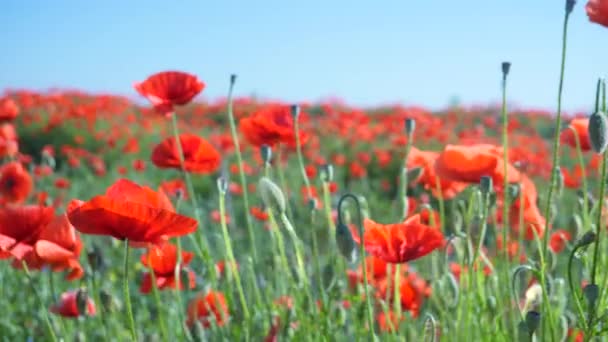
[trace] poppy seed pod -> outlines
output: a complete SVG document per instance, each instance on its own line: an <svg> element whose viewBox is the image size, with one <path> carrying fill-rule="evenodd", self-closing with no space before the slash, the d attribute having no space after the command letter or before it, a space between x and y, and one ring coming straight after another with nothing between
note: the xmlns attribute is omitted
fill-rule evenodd
<svg viewBox="0 0 608 342"><path fill-rule="evenodd" d="M511 64L510 62L502 62L501 68L502 68L503 79L506 79L507 75L508 75L510 70Z"/></svg>
<svg viewBox="0 0 608 342"><path fill-rule="evenodd" d="M272 148L268 145L262 145L260 149L261 156L264 163L266 164L270 164L272 157Z"/></svg>
<svg viewBox="0 0 608 342"><path fill-rule="evenodd" d="M267 177L262 177L259 182L258 188L263 201L266 207L276 207L280 213L284 213L286 210L286 200L283 192L278 185L277 185Z"/></svg>
<svg viewBox="0 0 608 342"><path fill-rule="evenodd" d="M344 223L338 223L336 230L336 242L339 250L342 255L346 258L348 262L353 263L357 260L357 251L355 242L349 229Z"/></svg>
<svg viewBox="0 0 608 342"><path fill-rule="evenodd" d="M292 116L294 119L298 118L299 115L301 111L299 105L291 105L290 107L290 111Z"/></svg>
<svg viewBox="0 0 608 342"><path fill-rule="evenodd" d="M589 136L589 140L594 151L599 154L604 152L608 146L608 122L604 113L598 111L589 116L588 132Z"/></svg>
<svg viewBox="0 0 608 342"><path fill-rule="evenodd" d="M414 131L416 126L416 122L415 119L409 118L405 120L405 130L406 134L410 135L413 134Z"/></svg>

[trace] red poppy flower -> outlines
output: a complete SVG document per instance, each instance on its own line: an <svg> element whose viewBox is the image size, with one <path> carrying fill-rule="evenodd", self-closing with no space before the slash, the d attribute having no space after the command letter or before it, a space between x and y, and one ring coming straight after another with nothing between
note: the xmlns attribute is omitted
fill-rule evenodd
<svg viewBox="0 0 608 342"><path fill-rule="evenodd" d="M33 182L31 176L19 162L12 162L7 164L6 164L0 168L0 200L10 203L20 203L26 200L33 188Z"/></svg>
<svg viewBox="0 0 608 342"><path fill-rule="evenodd" d="M184 199L188 199L188 195L186 185L182 179L178 178L178 179L169 180L161 182L160 187L165 193L172 197Z"/></svg>
<svg viewBox="0 0 608 342"><path fill-rule="evenodd" d="M82 247L82 242L75 232L74 228L69 222L65 214L56 217L48 224L41 229L40 233L37 237L37 241L33 245L33 249L23 257L24 260L30 269L40 269L47 264L55 271L69 270L69 274L65 277L69 280L79 279L84 273L79 261L79 257ZM12 265L18 269L22 266L20 262L16 262Z"/></svg>
<svg viewBox="0 0 608 342"><path fill-rule="evenodd" d="M268 213L264 210L258 207L251 207L250 211L252 216L261 221L266 221L270 218L269 217Z"/></svg>
<svg viewBox="0 0 608 342"><path fill-rule="evenodd" d="M555 230L551 235L550 239L549 246L554 253L559 253L564 250L565 247L567 242L572 240L572 236L571 235L568 231L564 230Z"/></svg>
<svg viewBox="0 0 608 342"><path fill-rule="evenodd" d="M435 168L438 175L442 178L458 181L474 183L478 183L482 176L491 176L496 183L501 185L504 178L504 170L503 153L502 149L493 145L479 144L466 146L458 145L447 145L439 155L435 163ZM508 169L508 182L516 182L519 178L519 171L509 164Z"/></svg>
<svg viewBox="0 0 608 342"><path fill-rule="evenodd" d="M273 146L277 144L282 143L292 146L296 146L296 140L293 119L289 106L277 104L271 104L262 107L250 116L240 120L240 129L249 143L259 147L263 145ZM306 134L300 131L300 141L303 145L307 138Z"/></svg>
<svg viewBox="0 0 608 342"><path fill-rule="evenodd" d="M12 99L8 98L4 98L0 100L0 122L7 121L11 121L15 119L19 113L19 109L16 104Z"/></svg>
<svg viewBox="0 0 608 342"><path fill-rule="evenodd" d="M201 323L204 328L207 328L211 326L213 319L218 326L222 326L227 323L229 316L228 308L225 297L221 292L213 291L209 291L204 296L200 295L192 300L188 305L187 314L187 324L190 326L194 325L197 321Z"/></svg>
<svg viewBox="0 0 608 342"><path fill-rule="evenodd" d="M167 242L158 246L152 245L146 254L142 255L141 260L143 265L151 269L155 276L157 289L176 288L175 273L175 269L177 265L177 247ZM152 276L149 272L144 274L141 286L140 291L145 294L149 293L152 288ZM181 268L190 263L193 257L193 253L182 251L182 263ZM192 271L188 271L188 287L192 290L195 286L195 276ZM180 289L184 289L184 284L180 282Z"/></svg>
<svg viewBox="0 0 608 342"><path fill-rule="evenodd" d="M562 131L560 137L561 142L575 148L577 147L575 134L574 131L578 137L580 145L582 151L591 151L591 144L589 138L588 132L588 128L589 118L577 118L572 120L567 128Z"/></svg>
<svg viewBox="0 0 608 342"><path fill-rule="evenodd" d="M96 196L87 202L81 203L73 200L68 211L68 217L73 226L82 233L97 235L108 235L121 240L128 239L128 241L158 244L171 237L186 235L196 230L197 223L194 219L175 213L169 200L162 191L156 192L148 187L144 187L125 179L121 179L108 188L105 195Z"/></svg>
<svg viewBox="0 0 608 342"><path fill-rule="evenodd" d="M365 231L365 247L367 252L389 263L402 263L419 258L442 246L445 242L442 233L438 229L422 224L420 215L414 215L402 223L383 225L368 219L364 221Z"/></svg>
<svg viewBox="0 0 608 342"><path fill-rule="evenodd" d="M4 259L13 256L21 260L26 254L32 251L34 243L38 240L38 237L43 228L47 226L53 219L54 215L54 209L50 207L46 207L33 205L18 207L8 207L0 208L0 259Z"/></svg>
<svg viewBox="0 0 608 342"><path fill-rule="evenodd" d="M589 0L586 6L586 11L590 21L599 24L603 26L608 27L608 1L604 0Z"/></svg>
<svg viewBox="0 0 608 342"><path fill-rule="evenodd" d="M446 199L450 199L456 196L467 187L467 184L463 182L458 182L441 178L438 176L434 166L438 156L438 152L426 151L422 151L412 146L407 158L406 166L410 169L420 168L421 173L418 179L408 180L411 182L417 182L421 184L435 196L439 196L439 190L440 190L442 198ZM438 181L439 183L439 189L438 188Z"/></svg>
<svg viewBox="0 0 608 342"><path fill-rule="evenodd" d="M184 158L184 167L186 171L196 173L210 173L215 171L220 167L221 157L218 151L209 143L204 139L195 135L189 134L180 134L180 142L183 150ZM180 159L178 146L174 137L166 139L155 147L152 153L151 160L158 168L168 168L181 169Z"/></svg>
<svg viewBox="0 0 608 342"><path fill-rule="evenodd" d="M187 73L175 71L167 71L155 74L149 77L143 82L134 84L134 88L143 96L147 98L154 106L157 112L166 115L170 115L173 111L175 105L184 105L188 103L205 88L205 84L195 76Z"/></svg>
<svg viewBox="0 0 608 342"><path fill-rule="evenodd" d="M94 302L90 298L86 297L85 301L86 308L86 312L80 312L78 302L78 291L69 291L62 294L59 302L51 307L50 311L64 317L68 317L73 318L78 317L82 315L94 316L96 313L96 308Z"/></svg>

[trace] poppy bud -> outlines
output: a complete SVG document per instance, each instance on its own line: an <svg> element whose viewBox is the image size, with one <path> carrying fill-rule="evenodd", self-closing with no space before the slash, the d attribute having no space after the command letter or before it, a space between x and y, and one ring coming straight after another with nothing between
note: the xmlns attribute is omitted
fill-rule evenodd
<svg viewBox="0 0 608 342"><path fill-rule="evenodd" d="M408 136L410 136L414 131L416 126L416 122L415 119L410 118L406 118L408 119L405 119L405 131Z"/></svg>
<svg viewBox="0 0 608 342"><path fill-rule="evenodd" d="M338 223L336 230L336 242L339 250L342 255L346 258L348 262L352 263L356 262L357 258L357 254L356 245L351 233L348 227L343 223Z"/></svg>
<svg viewBox="0 0 608 342"><path fill-rule="evenodd" d="M556 193L558 197L561 197L562 191L563 193L564 183L564 177L561 168L557 167L552 171L555 173L554 179L556 180Z"/></svg>
<svg viewBox="0 0 608 342"><path fill-rule="evenodd" d="M328 183L332 181L333 180L334 172L333 165L331 164L326 164L321 167L321 169L320 176L323 182L327 182Z"/></svg>
<svg viewBox="0 0 608 342"><path fill-rule="evenodd" d="M540 313L536 311L528 311L526 314L525 319L525 323L529 334L533 334L535 332L538 327L540 323Z"/></svg>
<svg viewBox="0 0 608 342"><path fill-rule="evenodd" d="M509 200L512 201L513 201L518 198L520 190L520 188L519 184L509 184L507 188L507 192Z"/></svg>
<svg viewBox="0 0 608 342"><path fill-rule="evenodd" d="M82 288L77 291L76 296L76 302L78 310L78 313L82 314L86 314L88 311L87 312L88 302L88 295L86 289Z"/></svg>
<svg viewBox="0 0 608 342"><path fill-rule="evenodd" d="M272 148L268 145L262 145L260 149L261 156L264 163L266 164L270 164L272 157Z"/></svg>
<svg viewBox="0 0 608 342"><path fill-rule="evenodd" d="M595 284L589 284L584 287L583 292L584 295L587 300L590 307L595 307L596 302L599 296L599 289L597 285Z"/></svg>
<svg viewBox="0 0 608 342"><path fill-rule="evenodd" d="M589 139L591 146L596 153L600 154L604 152L608 146L608 122L604 113L597 111L589 117L588 129Z"/></svg>
<svg viewBox="0 0 608 342"><path fill-rule="evenodd" d="M230 82L231 86L235 84L237 77L237 75L235 74L231 74L230 77Z"/></svg>
<svg viewBox="0 0 608 342"><path fill-rule="evenodd" d="M225 195L228 188L228 184L227 180L223 177L219 177L217 180L217 186L220 193L220 194Z"/></svg>
<svg viewBox="0 0 608 342"><path fill-rule="evenodd" d="M571 13L575 5L576 1L577 0L566 0L566 13L569 14Z"/></svg>
<svg viewBox="0 0 608 342"><path fill-rule="evenodd" d="M597 237L595 232L591 231L589 231L583 235L580 239L577 244L577 247L580 248L591 244L595 242Z"/></svg>
<svg viewBox="0 0 608 342"><path fill-rule="evenodd" d="M87 253L87 258L91 268L95 271L101 271L106 268L105 267L105 263L101 250L97 245L93 245L92 249Z"/></svg>
<svg viewBox="0 0 608 342"><path fill-rule="evenodd" d="M487 176L482 176L480 180L480 189L483 195L486 195L490 193L493 189L493 182L491 177Z"/></svg>
<svg viewBox="0 0 608 342"><path fill-rule="evenodd" d="M510 62L502 62L501 68L502 67L503 80L505 80L507 76L508 75L510 70L511 64Z"/></svg>
<svg viewBox="0 0 608 342"><path fill-rule="evenodd" d="M528 289L525 293L525 301L524 308L534 308L540 306L542 302L542 295L543 291L541 286L537 283L536 283L531 286Z"/></svg>
<svg viewBox="0 0 608 342"><path fill-rule="evenodd" d="M294 119L297 119L299 116L301 110L299 105L291 105L290 108L291 114Z"/></svg>
<svg viewBox="0 0 608 342"><path fill-rule="evenodd" d="M273 207L273 205L277 208L280 213L284 213L286 210L286 201L283 192L278 185L277 185L267 177L262 177L259 182L259 191L263 201L266 207Z"/></svg>
<svg viewBox="0 0 608 342"><path fill-rule="evenodd" d="M313 211L314 210L317 208L317 200L314 198L309 198L308 200L308 204L309 210Z"/></svg>

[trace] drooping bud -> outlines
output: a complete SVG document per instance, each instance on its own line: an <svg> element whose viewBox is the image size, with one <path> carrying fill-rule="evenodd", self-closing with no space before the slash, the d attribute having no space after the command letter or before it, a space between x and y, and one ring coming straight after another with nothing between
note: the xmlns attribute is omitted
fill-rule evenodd
<svg viewBox="0 0 608 342"><path fill-rule="evenodd" d="M599 111L597 111L589 117L588 128L589 139L591 146L596 153L600 154L604 152L608 146L608 121L605 114Z"/></svg>
<svg viewBox="0 0 608 342"><path fill-rule="evenodd" d="M525 320L526 326L529 333L532 334L535 332L540 324L540 313L536 311L529 311L526 313Z"/></svg>
<svg viewBox="0 0 608 342"><path fill-rule="evenodd" d="M599 287L595 284L589 284L584 287L583 292L584 295L590 307L595 307L596 302L599 296Z"/></svg>
<svg viewBox="0 0 608 342"><path fill-rule="evenodd" d="M503 79L504 81L507 77L507 74L508 76L510 70L511 64L510 62L502 62L501 66L502 70Z"/></svg>
<svg viewBox="0 0 608 342"><path fill-rule="evenodd" d="M282 190L273 181L266 177L262 177L259 182L258 188L263 201L266 207L273 207L277 209L282 215L286 210L286 200Z"/></svg>
<svg viewBox="0 0 608 342"><path fill-rule="evenodd" d="M577 244L578 249L579 248L584 247L591 244L595 242L597 237L596 233L592 231L588 231L581 237Z"/></svg>
<svg viewBox="0 0 608 342"><path fill-rule="evenodd" d="M407 118L406 120L405 118L405 131L408 136L411 136L415 130L416 124L416 123L415 119L411 118Z"/></svg>
<svg viewBox="0 0 608 342"><path fill-rule="evenodd" d="M294 120L298 118L300 114L301 110L300 111L300 106L296 104L292 105L290 107L291 114L294 119Z"/></svg>
<svg viewBox="0 0 608 342"><path fill-rule="evenodd" d="M268 145L262 145L260 149L261 156L264 163L269 165L272 159L272 148Z"/></svg>
<svg viewBox="0 0 608 342"><path fill-rule="evenodd" d="M320 174L321 180L328 183L332 181L333 181L334 174L334 170L332 164L326 164L322 166L321 165Z"/></svg>
<svg viewBox="0 0 608 342"><path fill-rule="evenodd" d="M357 253L356 244L349 229L347 225L341 222L339 222L336 227L336 234L335 236L337 245L340 252L347 260L348 262L352 263L356 262L357 258Z"/></svg>

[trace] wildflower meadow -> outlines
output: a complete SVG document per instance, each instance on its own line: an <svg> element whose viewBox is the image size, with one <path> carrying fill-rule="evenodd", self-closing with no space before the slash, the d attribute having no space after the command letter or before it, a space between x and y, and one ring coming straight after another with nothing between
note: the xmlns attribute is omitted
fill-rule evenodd
<svg viewBox="0 0 608 342"><path fill-rule="evenodd" d="M567 82L568 24L573 11L586 11L590 25L604 26L608 39L608 0L560 1L553 4L564 8L562 20L561 53L546 57L559 61L556 107L550 111L509 109L509 77L518 65L496 60L496 81L501 83L502 106L459 106L433 112L422 107L396 106L357 108L338 102L290 103L232 96L239 83L239 75L227 75L225 84L206 84L204 70L152 70L133 83L141 102L114 95L67 91L9 90L0 102L0 341L604 341L608 332L608 205L606 199L608 134L606 65L598 66L596 92L588 94L590 113L567 113L562 110L563 86ZM210 87L226 89L226 99L200 102L196 97Z"/></svg>

